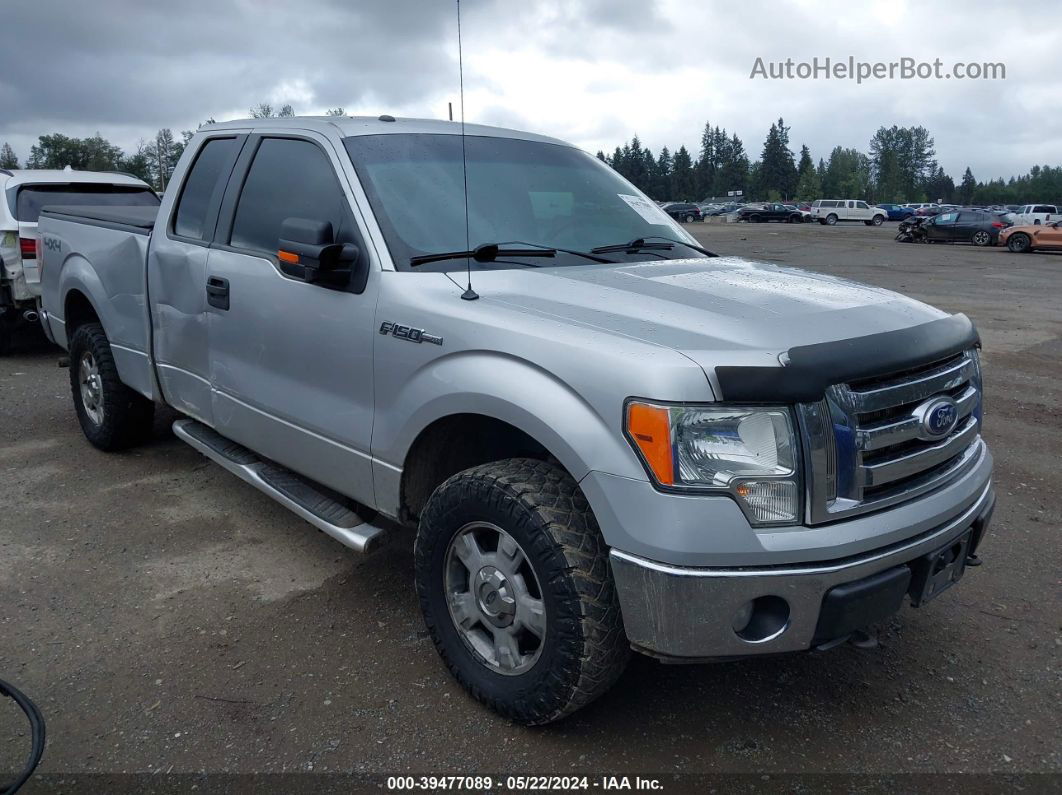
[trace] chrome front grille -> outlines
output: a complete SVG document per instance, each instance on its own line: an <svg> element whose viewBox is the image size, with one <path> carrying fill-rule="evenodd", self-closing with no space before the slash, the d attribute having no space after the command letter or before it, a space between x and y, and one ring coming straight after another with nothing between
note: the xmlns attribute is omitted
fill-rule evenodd
<svg viewBox="0 0 1062 795"><path fill-rule="evenodd" d="M807 490L809 522L818 523L881 508L909 499L941 486L955 477L974 461L980 448L981 392L979 365L975 351L970 351L899 373L829 387L824 400L799 406L809 476ZM926 411L943 404L954 407L958 419L948 433L933 435L924 418Z"/></svg>

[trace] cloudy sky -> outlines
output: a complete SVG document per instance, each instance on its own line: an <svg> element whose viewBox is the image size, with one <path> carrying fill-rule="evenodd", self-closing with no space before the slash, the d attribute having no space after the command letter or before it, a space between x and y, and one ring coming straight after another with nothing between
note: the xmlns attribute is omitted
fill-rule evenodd
<svg viewBox="0 0 1062 795"><path fill-rule="evenodd" d="M466 120L523 128L560 137L591 151L613 148L636 133L653 150L685 144L695 154L705 120L737 132L755 160L772 119L785 117L794 150L806 142L817 160L836 144L863 149L878 126L923 124L935 138L939 161L957 179L968 164L979 179L1023 173L1035 163L1062 163L1062 17L1055 2L1028 0L1018 9L996 1L951 3L865 0L860 3L802 0L759 2L686 0L463 0ZM202 120L240 118L257 102L290 103L302 115L341 105L347 112L445 118L448 101L458 100L456 17L454 0L91 0L4 0L0 60L0 141L9 141L23 160L38 135L52 131L81 136L98 132L127 149L159 128L192 129ZM849 58L870 62L941 59L946 73L956 61L1005 63L1006 80L783 80L749 79L757 57L770 61Z"/></svg>

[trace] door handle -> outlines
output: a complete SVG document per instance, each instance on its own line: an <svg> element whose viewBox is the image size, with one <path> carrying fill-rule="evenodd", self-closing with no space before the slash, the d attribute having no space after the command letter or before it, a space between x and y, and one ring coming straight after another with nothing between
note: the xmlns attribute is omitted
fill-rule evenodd
<svg viewBox="0 0 1062 795"><path fill-rule="evenodd" d="M230 309L229 288L229 283L227 279L216 277L208 277L206 285L206 289L209 305L224 310Z"/></svg>

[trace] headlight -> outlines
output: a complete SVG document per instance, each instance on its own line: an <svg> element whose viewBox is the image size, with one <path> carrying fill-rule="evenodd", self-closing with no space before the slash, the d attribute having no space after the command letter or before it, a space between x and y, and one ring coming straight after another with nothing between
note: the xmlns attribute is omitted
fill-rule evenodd
<svg viewBox="0 0 1062 795"><path fill-rule="evenodd" d="M764 407L663 405L631 401L627 405L626 420L627 436L660 487L683 491L723 491L735 497L754 524L795 524L800 516L799 455L789 409Z"/></svg>

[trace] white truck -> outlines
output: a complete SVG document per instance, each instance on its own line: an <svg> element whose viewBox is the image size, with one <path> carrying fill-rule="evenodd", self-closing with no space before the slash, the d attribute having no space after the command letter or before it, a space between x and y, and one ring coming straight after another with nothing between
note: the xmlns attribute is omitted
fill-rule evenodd
<svg viewBox="0 0 1062 795"><path fill-rule="evenodd" d="M130 175L107 172L85 172L67 168L58 170L16 170L0 169L0 297L0 355L8 349L13 338L22 328L37 328L40 292L37 243L38 218L42 207L49 204L158 206L159 200L146 183Z"/></svg>
<svg viewBox="0 0 1062 795"><path fill-rule="evenodd" d="M862 200L846 199L820 199L813 202L810 210L811 218L825 225L833 225L839 222L852 221L861 221L867 225L879 226L887 219L888 214L885 209L871 205Z"/></svg>
<svg viewBox="0 0 1062 795"><path fill-rule="evenodd" d="M86 438L105 451L136 443L160 403L181 413L173 432L197 450L345 545L362 552L401 522L415 531L415 581L427 629L452 674L476 697L517 722L543 723L563 717L609 689L631 651L683 662L829 648L910 603L920 606L959 580L985 534L993 508L992 459L983 439L979 338L971 322L886 290L706 251L661 209L595 157L553 138L482 126L387 117L250 120L203 127L190 141L160 208L51 207L42 214L44 328L69 352L73 403Z"/></svg>
<svg viewBox="0 0 1062 795"><path fill-rule="evenodd" d="M1057 205L1045 204L1030 204L1020 207L1014 214L1014 225L1040 225L1059 220L1062 216Z"/></svg>

